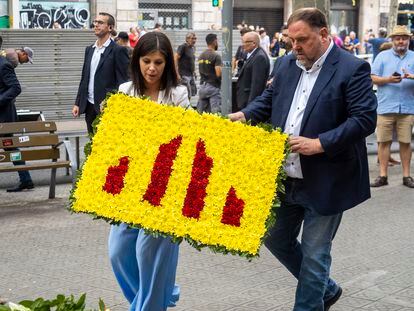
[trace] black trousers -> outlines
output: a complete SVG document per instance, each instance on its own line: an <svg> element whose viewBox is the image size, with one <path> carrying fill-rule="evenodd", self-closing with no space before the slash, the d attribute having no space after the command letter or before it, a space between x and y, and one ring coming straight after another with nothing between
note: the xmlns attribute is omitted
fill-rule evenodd
<svg viewBox="0 0 414 311"><path fill-rule="evenodd" d="M93 129L92 124L98 114L95 109L95 105L89 102L88 103L85 112L85 120L87 125L87 129L89 134L93 134Z"/></svg>

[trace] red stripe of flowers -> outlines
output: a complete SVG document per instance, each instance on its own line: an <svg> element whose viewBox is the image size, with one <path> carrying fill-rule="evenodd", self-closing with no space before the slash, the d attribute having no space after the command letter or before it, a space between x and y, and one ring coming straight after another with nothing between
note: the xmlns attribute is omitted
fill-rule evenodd
<svg viewBox="0 0 414 311"><path fill-rule="evenodd" d="M119 159L119 165L115 166L109 166L106 177L106 181L103 187L102 186L103 190L110 194L115 195L120 193L124 187L124 178L128 170L129 164L129 160L128 156L124 156Z"/></svg>
<svg viewBox="0 0 414 311"><path fill-rule="evenodd" d="M240 220L243 214L243 213L245 202L237 197L235 189L231 187L227 195L225 206L224 205L223 212L221 222L224 224L240 227Z"/></svg>
<svg viewBox="0 0 414 311"><path fill-rule="evenodd" d="M156 158L151 175L151 181L142 199L147 201L154 206L160 206L161 200L165 194L170 176L171 176L173 163L177 155L177 153L182 141L182 136L180 135L173 139L167 144L162 144L159 148L159 152Z"/></svg>
<svg viewBox="0 0 414 311"><path fill-rule="evenodd" d="M182 214L187 217L192 218L199 219L200 213L204 207L204 200L206 196L206 189L209 182L209 178L213 164L213 159L207 156L205 149L205 145L204 141L200 139L197 143L196 150L196 154L194 158L192 170L191 179L188 187L183 209L182 210Z"/></svg>

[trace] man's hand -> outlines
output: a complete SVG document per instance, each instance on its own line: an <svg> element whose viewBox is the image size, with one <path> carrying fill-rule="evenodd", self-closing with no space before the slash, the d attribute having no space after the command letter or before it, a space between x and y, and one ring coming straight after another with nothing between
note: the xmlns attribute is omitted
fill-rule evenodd
<svg viewBox="0 0 414 311"><path fill-rule="evenodd" d="M236 122L234 121L239 121L243 123L247 122L246 121L246 120L245 116L243 112L239 111L239 112L229 114L228 116L231 121Z"/></svg>
<svg viewBox="0 0 414 311"><path fill-rule="evenodd" d="M313 139L300 136L292 136L289 138L289 142L291 149L292 152L301 154L306 155L312 155L324 152L323 148L320 142L319 138Z"/></svg>
<svg viewBox="0 0 414 311"><path fill-rule="evenodd" d="M400 83L402 79L402 76L392 75L389 78L389 82L387 83Z"/></svg>
<svg viewBox="0 0 414 311"><path fill-rule="evenodd" d="M73 117L79 117L79 106L75 105L74 105L72 109L72 113Z"/></svg>

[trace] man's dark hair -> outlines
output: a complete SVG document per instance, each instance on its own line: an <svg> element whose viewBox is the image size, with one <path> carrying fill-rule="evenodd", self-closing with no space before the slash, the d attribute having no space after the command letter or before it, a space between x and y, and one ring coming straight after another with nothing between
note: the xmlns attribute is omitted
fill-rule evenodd
<svg viewBox="0 0 414 311"><path fill-rule="evenodd" d="M138 94L136 95L144 95L146 88L145 83L145 79L142 74L140 64L140 58L157 51L161 53L165 58L165 65L164 70L160 79L161 81L161 89L165 90L166 94L170 93L172 88L178 85L178 78L174 61L174 54L171 43L167 36L161 32L152 31L143 35L139 40L133 51L130 65L131 79L135 89Z"/></svg>
<svg viewBox="0 0 414 311"><path fill-rule="evenodd" d="M383 38L385 38L387 36L387 32L386 28L382 28L382 26L379 30L379 36Z"/></svg>
<svg viewBox="0 0 414 311"><path fill-rule="evenodd" d="M129 38L128 33L127 33L123 31L121 31L120 33L119 31L117 38L121 39L122 40L129 40Z"/></svg>
<svg viewBox="0 0 414 311"><path fill-rule="evenodd" d="M264 29L260 29L259 32L260 35L264 33L266 31Z"/></svg>
<svg viewBox="0 0 414 311"><path fill-rule="evenodd" d="M115 26L115 19L111 14L104 12L99 12L98 15L106 16L108 18L107 22L108 26L116 27Z"/></svg>
<svg viewBox="0 0 414 311"><path fill-rule="evenodd" d="M301 8L303 9L299 9L292 13L287 22L287 26L289 26L294 23L300 21L302 21L309 25L312 28L316 28L320 29L325 27L328 28L328 25L326 17L324 13L318 9L316 8Z"/></svg>
<svg viewBox="0 0 414 311"><path fill-rule="evenodd" d="M249 28L245 27L241 29L240 30L240 35L242 36L246 33L251 31Z"/></svg>
<svg viewBox="0 0 414 311"><path fill-rule="evenodd" d="M211 33L207 35L205 39L207 44L208 45L214 44L213 43L216 39L217 41L217 35L212 33Z"/></svg>
<svg viewBox="0 0 414 311"><path fill-rule="evenodd" d="M288 29L288 27L286 24L282 26L280 32L284 32L282 31Z"/></svg>

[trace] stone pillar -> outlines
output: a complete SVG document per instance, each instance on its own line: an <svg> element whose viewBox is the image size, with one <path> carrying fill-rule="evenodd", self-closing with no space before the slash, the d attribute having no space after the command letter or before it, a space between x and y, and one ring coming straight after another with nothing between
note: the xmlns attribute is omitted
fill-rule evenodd
<svg viewBox="0 0 414 311"><path fill-rule="evenodd" d="M309 7L315 7L321 10L328 18L328 25L329 23L329 18L330 4L330 0L294 0L291 2L293 2L292 6L293 10L294 11L300 8Z"/></svg>
<svg viewBox="0 0 414 311"><path fill-rule="evenodd" d="M128 32L130 27L133 26L137 26L138 24L138 1L136 0L120 0L122 1L117 1L117 30L120 31L126 31Z"/></svg>
<svg viewBox="0 0 414 311"><path fill-rule="evenodd" d="M360 0L359 19L359 30L358 28L359 38L363 38L363 36L366 30L372 29L374 34L377 36L379 26L380 22L380 6L379 1L373 0Z"/></svg>
<svg viewBox="0 0 414 311"><path fill-rule="evenodd" d="M20 17L20 11L19 0L9 0L8 4L9 18L9 25L10 29L19 29Z"/></svg>
<svg viewBox="0 0 414 311"><path fill-rule="evenodd" d="M194 0L192 4L192 28L198 30L202 30L211 29L213 25L217 29L221 29L222 21L222 9L220 8L212 7L212 0ZM232 0L221 0L224 1L234 1Z"/></svg>
<svg viewBox="0 0 414 311"><path fill-rule="evenodd" d="M287 21L289 17L292 13L293 9L292 5L292 1L290 0L284 0L284 23L287 23Z"/></svg>

